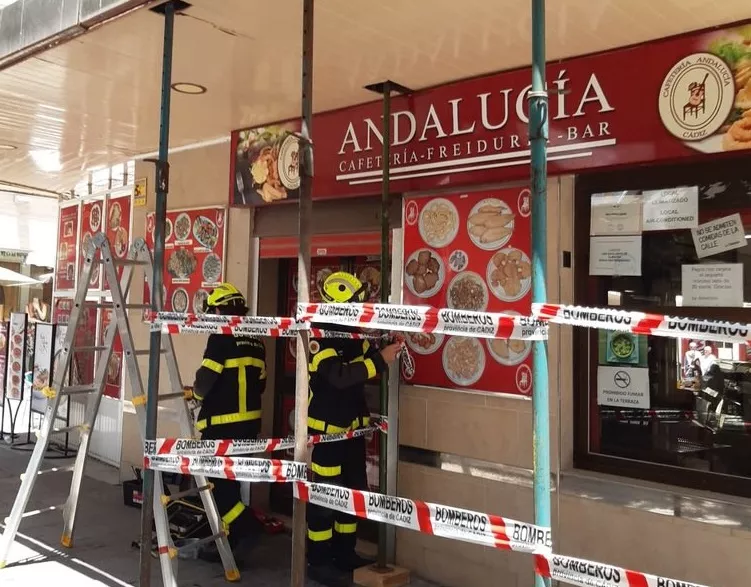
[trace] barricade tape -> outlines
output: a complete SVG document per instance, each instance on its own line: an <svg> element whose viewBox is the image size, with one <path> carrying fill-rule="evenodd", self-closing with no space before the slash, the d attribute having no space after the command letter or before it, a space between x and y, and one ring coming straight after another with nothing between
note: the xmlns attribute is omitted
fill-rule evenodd
<svg viewBox="0 0 751 587"><path fill-rule="evenodd" d="M144 454L144 468L162 472L177 473L188 475L202 475L232 480L251 482L287 482L305 480L307 476L307 467L306 463L273 459L265 459L242 457L204 456L184 456L173 454L154 455Z"/></svg>
<svg viewBox="0 0 751 587"><path fill-rule="evenodd" d="M614 566L556 554L536 555L535 567L537 574L570 584L582 587L706 587L699 584L662 577L629 570Z"/></svg>
<svg viewBox="0 0 751 587"><path fill-rule="evenodd" d="M207 440L183 438L161 438L154 441L144 441L144 454L148 456L167 455L190 456L229 456L262 453L295 448L295 437L286 438L278 438L246 440L231 439L217 440ZM312 435L308 437L308 447L317 444L341 441L367 435L375 431L388 432L388 426L386 420L381 420L367 427L341 433Z"/></svg>
<svg viewBox="0 0 751 587"><path fill-rule="evenodd" d="M386 333L373 334L353 333L315 328L311 328L306 324L296 325L295 327L282 329L269 327L253 326L244 324L234 325L224 325L208 322L195 322L190 324L168 323L153 323L151 329L153 331L159 331L166 334L218 334L238 336L267 336L277 338L295 338L301 330L309 330L311 338L324 338L367 339L381 339Z"/></svg>
<svg viewBox="0 0 751 587"><path fill-rule="evenodd" d="M536 318L558 324L628 332L638 334L677 338L694 338L722 342L748 343L751 338L751 324L746 324L671 316L613 309L551 304L533 304L533 314Z"/></svg>
<svg viewBox="0 0 751 587"><path fill-rule="evenodd" d="M427 306L414 306L383 304L297 304L297 320L322 323L407 332L419 332L485 338L496 338L526 340L545 340L548 336L548 328L545 322L537 319L500 313L480 312L444 308L438 309Z"/></svg>
<svg viewBox="0 0 751 587"><path fill-rule="evenodd" d="M331 485L308 482L297 482L293 487L295 496L302 501L374 521L381 522L428 534L501 549L536 554L550 554L552 539L550 529L493 515L403 498Z"/></svg>

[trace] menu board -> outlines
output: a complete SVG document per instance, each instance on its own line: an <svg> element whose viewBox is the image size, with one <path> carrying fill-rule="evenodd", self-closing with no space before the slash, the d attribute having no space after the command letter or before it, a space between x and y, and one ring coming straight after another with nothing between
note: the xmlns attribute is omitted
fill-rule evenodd
<svg viewBox="0 0 751 587"><path fill-rule="evenodd" d="M168 211L165 235L165 266L163 278L164 290L164 311L203 313L203 305L211 290L224 281L226 240L226 210L223 206L197 209ZM153 252L154 240L154 213L150 213L147 217L146 243ZM145 284L144 299L150 300L149 287Z"/></svg>
<svg viewBox="0 0 751 587"><path fill-rule="evenodd" d="M55 328L53 324L45 323L37 323L35 331L35 340L32 373L32 386L31 409L36 412L44 412L47 406L47 399L43 392L45 388L51 385L55 338Z"/></svg>
<svg viewBox="0 0 751 587"><path fill-rule="evenodd" d="M8 344L9 351L8 354L6 382L7 384L5 388L9 399L20 400L23 398L23 386L24 372L23 365L26 346L26 339L27 317L26 313L11 313L10 320L10 332Z"/></svg>
<svg viewBox="0 0 751 587"><path fill-rule="evenodd" d="M56 268L56 290L71 290L75 288L76 274L76 265L78 238L79 204L61 207L59 215L57 263Z"/></svg>
<svg viewBox="0 0 751 587"><path fill-rule="evenodd" d="M131 194L108 197L106 208L106 228L105 233L109 241L114 257L120 259L127 257L130 241L132 203L131 202ZM104 275L104 289L109 291L110 287L107 278ZM118 266L116 270L119 279L123 271L123 266Z"/></svg>
<svg viewBox="0 0 751 587"><path fill-rule="evenodd" d="M113 344L112 351L106 371L104 391L104 395L112 398L119 399L121 390L123 359L123 351L122 342L119 331L115 336ZM104 345L105 338L108 328L116 328L114 310L110 309L104 309L100 311L99 345Z"/></svg>
<svg viewBox="0 0 751 587"><path fill-rule="evenodd" d="M410 305L429 305L433 307L527 315L531 313L530 217L531 213L530 191L526 189L510 188L462 194L408 198L404 199L404 254L403 303ZM408 382L413 384L529 395L532 389L530 341L450 337L439 334L407 333L407 343L415 362L415 370Z"/></svg>
<svg viewBox="0 0 751 587"><path fill-rule="evenodd" d="M81 237L79 247L79 274L82 269L84 260L90 244L94 236L99 232L104 230L104 200L97 200L83 203L81 207ZM101 264L97 261L92 268L88 287L92 290L101 290L102 286L101 273Z"/></svg>

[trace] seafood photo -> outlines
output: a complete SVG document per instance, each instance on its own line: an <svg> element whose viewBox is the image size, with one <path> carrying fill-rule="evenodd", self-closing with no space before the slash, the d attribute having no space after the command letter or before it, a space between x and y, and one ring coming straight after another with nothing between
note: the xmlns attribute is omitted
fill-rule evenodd
<svg viewBox="0 0 751 587"><path fill-rule="evenodd" d="M203 216L198 216L193 225L193 234L196 240L204 247L212 250L217 243L219 235L219 231L217 225L207 217Z"/></svg>
<svg viewBox="0 0 751 587"><path fill-rule="evenodd" d="M202 275L204 283L214 284L220 281L222 270L222 265L220 257L217 255L212 253L205 258L202 265Z"/></svg>
<svg viewBox="0 0 751 587"><path fill-rule="evenodd" d="M475 245L484 250L490 250L497 249L505 245L510 239L514 229L514 214L506 203L498 199L490 198L481 201L474 206L468 218L467 227L470 238Z"/></svg>
<svg viewBox="0 0 751 587"><path fill-rule="evenodd" d="M457 210L453 203L446 199L438 198L428 202L420 213L418 226L420 234L427 245L438 248L446 246L452 242L457 235L459 223L459 218Z"/></svg>
<svg viewBox="0 0 751 587"><path fill-rule="evenodd" d="M531 286L531 263L527 255L519 249L508 248L497 252L492 257L487 269L487 279L492 291L500 300L509 302L521 299L529 290Z"/></svg>
<svg viewBox="0 0 751 587"><path fill-rule="evenodd" d="M448 288L447 305L453 309L457 309L475 311L483 311L487 308L488 300L488 292L487 287L478 274L471 272L465 272L459 274L453 279Z"/></svg>
<svg viewBox="0 0 751 587"><path fill-rule="evenodd" d="M186 213L180 213L176 219L174 225L175 241L185 241L189 238L191 230L191 221L189 215Z"/></svg>
<svg viewBox="0 0 751 587"><path fill-rule="evenodd" d="M463 337L451 337L444 347L443 356L443 367L449 379L457 385L464 387L469 386L477 382L481 377L485 367L485 355L478 339Z"/></svg>
<svg viewBox="0 0 751 587"><path fill-rule="evenodd" d="M173 278L182 279L188 278L195 270L197 265L197 260L192 251L185 249L177 249L170 254L167 264L167 269L169 273Z"/></svg>

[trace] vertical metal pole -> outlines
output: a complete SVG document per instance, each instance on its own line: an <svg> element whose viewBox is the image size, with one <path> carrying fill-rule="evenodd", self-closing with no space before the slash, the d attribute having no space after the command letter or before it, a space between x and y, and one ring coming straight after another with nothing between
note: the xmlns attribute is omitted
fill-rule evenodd
<svg viewBox="0 0 751 587"><path fill-rule="evenodd" d="M390 124L391 112L391 81L386 81L383 85L383 120L382 171L381 218L381 303L388 303L390 292L390 283L389 260L390 255L389 242L390 218L390 153L391 131ZM388 447L386 435L380 433L379 468L379 489L381 493L387 493L387 457ZM387 561L387 528L385 524L379 524L377 562L378 568L385 569ZM387 371L381 375L380 384L380 415L388 415L389 405L389 376Z"/></svg>
<svg viewBox="0 0 751 587"><path fill-rule="evenodd" d="M158 158L156 162L156 192L154 238L154 253L153 274L150 291L151 297L151 308L154 312L160 309L162 301L165 232L169 170L168 161L171 85L174 15L174 4L170 1L164 5L164 31L160 117L160 128ZM151 576L151 560L154 487L154 470L146 469L143 473L143 499L141 523L140 564L140 587L149 587ZM157 431L157 421L161 336L161 332L151 332L150 336L145 433L143 437L147 440L155 440Z"/></svg>
<svg viewBox="0 0 751 587"><path fill-rule="evenodd" d="M531 144L532 228L532 303L546 303L547 207L547 151L548 129L548 100L545 77L545 0L532 0L532 87L529 96L530 111L529 116L529 133ZM547 349L547 341L534 341L533 346L533 434L534 510L535 524L550 528L551 522L549 387ZM550 585L550 580L536 575L536 587Z"/></svg>
<svg viewBox="0 0 751 587"><path fill-rule="evenodd" d="M300 148L302 152L301 177L299 203L298 303L309 303L309 295L311 263L311 235L313 160L311 137L312 133L313 55L314 21L314 0L303 0L302 79L302 119ZM309 356L308 331L300 331L297 341L295 419L295 460L301 462L308 460L307 433L308 401L308 366ZM306 520L305 503L295 499L293 503L293 522L291 583L292 587L304 587L305 583L306 559L305 555L306 539Z"/></svg>

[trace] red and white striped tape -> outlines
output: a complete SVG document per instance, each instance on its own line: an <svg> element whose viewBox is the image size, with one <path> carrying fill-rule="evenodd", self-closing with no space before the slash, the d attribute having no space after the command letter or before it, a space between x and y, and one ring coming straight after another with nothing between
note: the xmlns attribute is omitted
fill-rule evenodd
<svg viewBox="0 0 751 587"><path fill-rule="evenodd" d="M316 328L310 328L306 325L282 329L278 328L253 326L241 324L237 325L225 325L208 322L198 322L187 324L163 322L152 324L152 330L162 332L166 334L218 334L238 336L253 336L257 337L266 336L277 338L292 338L297 336L300 330L309 330L311 338L324 338L371 339L382 338L382 334L351 333L332 330L327 330Z"/></svg>
<svg viewBox="0 0 751 587"><path fill-rule="evenodd" d="M144 452L145 456L166 455L191 456L229 456L253 454L292 449L296 446L294 437L278 438L247 440L230 439L218 440L208 440L181 438L163 438L144 442ZM389 430L386 421L380 421L367 427L341 433L312 435L308 437L308 447L317 444L341 441L367 435L378 430L385 432Z"/></svg>
<svg viewBox="0 0 751 587"><path fill-rule="evenodd" d="M414 306L383 304L297 304L297 320L302 321L406 332L420 332L473 337L531 340L545 340L548 336L548 328L545 322L537 319L500 313L478 312L445 308L438 309L427 306Z"/></svg>
<svg viewBox="0 0 751 587"><path fill-rule="evenodd" d="M638 334L677 338L694 338L723 342L748 343L751 338L751 324L747 324L689 318L614 309L550 304L533 304L533 315L541 320L559 324L628 332Z"/></svg>
<svg viewBox="0 0 751 587"><path fill-rule="evenodd" d="M614 566L556 554L536 555L535 569L539 575L582 587L705 587L695 583L657 576L629 570Z"/></svg>
<svg viewBox="0 0 751 587"><path fill-rule="evenodd" d="M203 475L211 477L250 482L287 482L305 480L307 476L307 464L298 462L273 459L264 459L241 457L203 456L184 456L172 454L154 455L144 455L144 468L164 472L191 475Z"/></svg>
<svg viewBox="0 0 751 587"><path fill-rule="evenodd" d="M537 554L549 554L552 545L551 530L498 516L414 500L331 485L307 482L298 482L293 486L295 496L300 500L353 515L362 518L385 523L429 534L501 549Z"/></svg>

